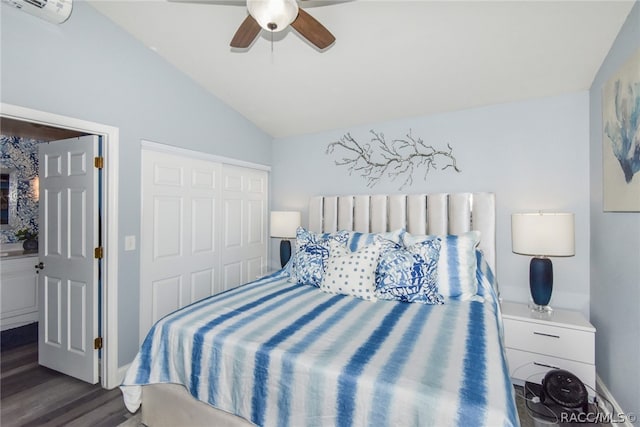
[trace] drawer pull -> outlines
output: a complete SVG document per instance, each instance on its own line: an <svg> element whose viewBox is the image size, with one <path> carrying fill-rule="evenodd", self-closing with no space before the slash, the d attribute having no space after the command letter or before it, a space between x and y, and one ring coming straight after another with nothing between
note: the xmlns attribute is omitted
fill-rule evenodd
<svg viewBox="0 0 640 427"><path fill-rule="evenodd" d="M559 335L547 334L548 333L535 332L534 330L533 334L538 335L544 336L548 337L557 338L559 339L560 337Z"/></svg>
<svg viewBox="0 0 640 427"><path fill-rule="evenodd" d="M561 369L558 367L546 364L535 362L533 362L534 365L547 368L554 369Z"/></svg>

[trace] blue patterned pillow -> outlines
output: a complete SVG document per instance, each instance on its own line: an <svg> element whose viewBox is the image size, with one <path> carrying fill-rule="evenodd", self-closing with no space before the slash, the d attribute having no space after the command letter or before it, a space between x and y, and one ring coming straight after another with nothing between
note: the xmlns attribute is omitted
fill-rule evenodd
<svg viewBox="0 0 640 427"><path fill-rule="evenodd" d="M326 261L329 257L329 241L333 240L340 243L341 245L345 245L348 238L348 233L343 231L331 234L318 234L299 227L296 234L296 250L293 259L293 264L291 280L301 284L308 284L319 287L322 281Z"/></svg>
<svg viewBox="0 0 640 427"><path fill-rule="evenodd" d="M381 254L376 273L376 295L379 299L394 300L411 303L416 302L426 304L443 304L444 300L437 290L437 268L440 246L440 239L432 239L420 242L407 248L398 245L394 248L389 248Z"/></svg>
<svg viewBox="0 0 640 427"><path fill-rule="evenodd" d="M469 299L476 295L478 291L476 272L477 267L476 248L480 239L480 231L471 231L458 235L451 235L441 236L441 246L438 264L438 291L442 296L460 299ZM424 235L411 235L407 233L402 237L406 247L426 240L434 239L434 236Z"/></svg>
<svg viewBox="0 0 640 427"><path fill-rule="evenodd" d="M381 247L377 241L354 252L335 240L330 240L330 255L326 263L326 270L319 289L328 293L348 295L371 301L376 301L375 274Z"/></svg>
<svg viewBox="0 0 640 427"><path fill-rule="evenodd" d="M403 242L402 237L407 232L403 229L399 229L393 231L381 233L372 233L350 232L348 241L347 242L347 247L353 252L357 251L373 243L377 237L380 237L398 244L402 245Z"/></svg>

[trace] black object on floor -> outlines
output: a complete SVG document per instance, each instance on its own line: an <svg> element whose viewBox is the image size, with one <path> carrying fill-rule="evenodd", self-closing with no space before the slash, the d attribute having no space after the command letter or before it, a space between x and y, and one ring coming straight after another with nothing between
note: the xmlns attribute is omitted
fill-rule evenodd
<svg viewBox="0 0 640 427"><path fill-rule="evenodd" d="M595 419L595 415L599 410L596 404L591 403L575 408L562 406L550 399L541 398L543 394L543 389L542 385L530 382L526 382L524 387L525 405L526 411L533 419L535 424L552 425L570 423L580 420Z"/></svg>

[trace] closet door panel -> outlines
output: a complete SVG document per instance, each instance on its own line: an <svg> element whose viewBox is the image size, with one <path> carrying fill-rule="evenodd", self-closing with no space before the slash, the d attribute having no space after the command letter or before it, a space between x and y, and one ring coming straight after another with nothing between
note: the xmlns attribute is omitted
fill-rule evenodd
<svg viewBox="0 0 640 427"><path fill-rule="evenodd" d="M142 340L154 322L168 313L198 300L254 280L267 270L267 245L268 171L224 164L224 163L143 148L142 153L142 213L140 245L141 273L140 336Z"/></svg>
<svg viewBox="0 0 640 427"><path fill-rule="evenodd" d="M227 207L222 211L224 225L222 229L224 246L221 252L221 266L223 270L223 287L228 289L253 280L262 274L267 265L266 252L267 204L268 173L264 171L229 165L222 165L222 175L225 183L222 193L222 203Z"/></svg>
<svg viewBox="0 0 640 427"><path fill-rule="evenodd" d="M154 323L166 314L221 290L219 274L219 259L220 249L218 241L219 216L217 212L220 195L219 183L221 166L216 163L173 154L142 149L142 180L141 184L142 204L141 208L142 214L140 244L141 277L140 292L140 340L144 339L147 332Z"/></svg>

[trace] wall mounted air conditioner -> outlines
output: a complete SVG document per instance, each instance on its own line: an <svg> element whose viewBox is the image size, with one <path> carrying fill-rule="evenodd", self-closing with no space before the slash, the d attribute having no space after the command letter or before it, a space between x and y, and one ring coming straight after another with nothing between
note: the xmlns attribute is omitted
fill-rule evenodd
<svg viewBox="0 0 640 427"><path fill-rule="evenodd" d="M2 0L2 1L23 11L53 23L60 24L67 20L71 14L72 10L72 0Z"/></svg>

